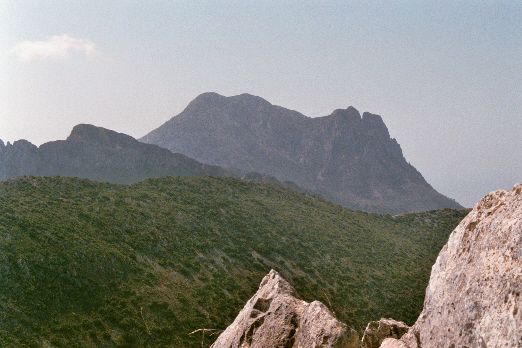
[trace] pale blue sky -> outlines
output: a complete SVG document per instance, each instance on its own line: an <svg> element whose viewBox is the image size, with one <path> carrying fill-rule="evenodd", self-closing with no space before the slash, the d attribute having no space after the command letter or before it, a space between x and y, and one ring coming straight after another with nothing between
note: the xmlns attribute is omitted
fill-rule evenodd
<svg viewBox="0 0 522 348"><path fill-rule="evenodd" d="M73 126L79 123L89 123L141 137L184 109L190 101L203 92L213 91L228 96L247 92L312 117L328 115L335 109L353 106L359 110L380 114L403 150L406 157L436 189L469 207L486 193L495 189L511 189L514 183L522 181L522 1L128 1L0 1L0 139L7 141L26 139L36 144L66 138Z"/></svg>

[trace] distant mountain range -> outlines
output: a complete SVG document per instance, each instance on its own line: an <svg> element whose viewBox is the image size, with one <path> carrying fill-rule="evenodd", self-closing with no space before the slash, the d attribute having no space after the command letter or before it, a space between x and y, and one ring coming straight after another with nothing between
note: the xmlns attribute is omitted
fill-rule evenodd
<svg viewBox="0 0 522 348"><path fill-rule="evenodd" d="M142 143L130 136L99 127L85 124L81 124L74 127L69 137L65 140L49 142L38 147L25 140L21 140L5 145L0 139L0 180L4 180L25 175L48 176L64 176L84 178L98 181L128 184L155 177L174 176L201 176L205 175L220 176L226 176L231 175L221 167L204 164L180 154L174 153L158 146Z"/></svg>
<svg viewBox="0 0 522 348"><path fill-rule="evenodd" d="M381 117L367 112L362 115L353 107L335 110L331 115L312 119L294 111L273 105L259 97L247 94L230 97L225 97L215 93L206 93L199 96L189 104L185 110L139 140L178 152L204 163L220 166L241 176L248 172L266 173L282 181L289 180L334 202L348 208L373 212L394 214L443 208L462 209L461 205L434 190L414 167L406 161L397 140L390 138L388 130Z"/></svg>
<svg viewBox="0 0 522 348"><path fill-rule="evenodd" d="M128 184L151 178L167 176L234 176L253 181L275 183L301 192L317 194L326 199L350 209L393 214L444 208L462 209L459 204L434 190L416 169L406 161L396 140L391 138L381 116L365 113L361 116L353 107L336 110L329 116L311 119L297 112L273 105L262 98L246 94L233 97L224 97L214 93L205 93L196 98L184 111L138 141L130 136L99 127L83 124L75 126L67 139L45 143L38 147L22 139L6 146L0 139L0 181L25 175L79 177L99 181Z"/></svg>

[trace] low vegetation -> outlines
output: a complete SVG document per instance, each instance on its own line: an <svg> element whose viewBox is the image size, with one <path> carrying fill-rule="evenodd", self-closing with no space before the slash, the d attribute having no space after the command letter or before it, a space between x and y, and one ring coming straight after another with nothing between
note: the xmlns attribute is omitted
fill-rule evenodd
<svg viewBox="0 0 522 348"><path fill-rule="evenodd" d="M202 331L192 335L188 333L198 329L225 329L256 290L262 277L273 267L293 285L304 300L318 299L329 305L341 320L361 331L367 322L385 316L412 323L420 313L431 266L452 230L467 212L447 209L392 217L347 210L314 196L301 194L272 184L247 182L231 178L173 178L152 179L133 185L117 185L63 177L25 177L0 182L0 347L201 347ZM203 343L207 347L213 340L208 333Z"/></svg>

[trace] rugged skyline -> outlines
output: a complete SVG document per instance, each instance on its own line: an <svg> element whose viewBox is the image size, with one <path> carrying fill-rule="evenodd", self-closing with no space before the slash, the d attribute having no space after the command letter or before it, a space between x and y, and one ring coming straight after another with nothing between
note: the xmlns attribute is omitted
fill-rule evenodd
<svg viewBox="0 0 522 348"><path fill-rule="evenodd" d="M203 163L220 166L242 177L247 172L269 173L282 181L289 180L306 189L310 190L335 203L351 209L381 213L396 214L445 208L462 209L459 204L435 191L415 168L407 162L397 141L390 137L387 127L380 116L369 113L360 114L355 108L337 109L331 115L319 118L311 118L280 106L275 106L263 98L249 94L227 97L214 93L204 93L193 100L185 110L139 140L148 143L158 145L171 151L185 155Z"/></svg>
<svg viewBox="0 0 522 348"><path fill-rule="evenodd" d="M92 1L85 3L62 1L2 1L0 7L0 136L4 142L25 139L38 145L51 140L65 139L74 125L81 123L93 124L140 138L180 112L199 94L212 91L227 96L249 93L313 117L329 115L333 110L353 106L361 111L382 115L390 133L402 146L405 156L437 190L469 207L486 193L499 188L510 189L522 174L522 122L522 5L519 1L429 2L380 2L298 1L253 3L241 1L112 2Z"/></svg>
<svg viewBox="0 0 522 348"><path fill-rule="evenodd" d="M62 176L84 178L96 181L126 184L131 184L151 178L170 176L229 176L227 172L220 167L205 165L180 154L173 153L161 147L142 143L127 135L91 125L82 124L74 127L67 139L49 142L38 147L27 141L18 141L7 147L0 140L0 181L28 175L49 177L54 176Z"/></svg>

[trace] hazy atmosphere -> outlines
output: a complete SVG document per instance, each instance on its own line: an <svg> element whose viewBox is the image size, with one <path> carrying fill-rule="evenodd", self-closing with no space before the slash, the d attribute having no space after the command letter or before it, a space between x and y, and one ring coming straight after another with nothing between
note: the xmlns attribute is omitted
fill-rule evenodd
<svg viewBox="0 0 522 348"><path fill-rule="evenodd" d="M140 138L180 112L199 94L211 91L227 96L249 93L312 117L329 115L335 109L353 106L361 112L368 111L382 116L391 134L400 144L407 160L418 169L435 189L469 208L487 192L500 188L510 190L522 177L522 3L518 1L371 1L154 1L7 1L0 2L0 138L5 142L26 139L35 144L66 138L74 125L87 122Z"/></svg>

